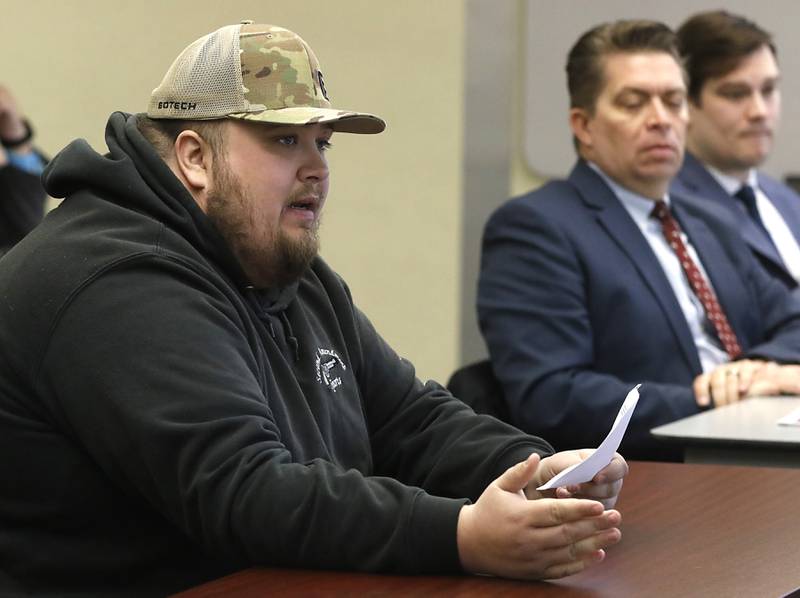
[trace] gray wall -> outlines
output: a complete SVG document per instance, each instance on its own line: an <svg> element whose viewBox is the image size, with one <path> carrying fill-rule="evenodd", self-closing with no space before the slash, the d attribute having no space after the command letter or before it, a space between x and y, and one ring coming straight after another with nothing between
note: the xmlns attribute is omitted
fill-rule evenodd
<svg viewBox="0 0 800 598"><path fill-rule="evenodd" d="M513 90L512 78L516 74L517 56L517 28L518 4L514 2L495 2L483 0L467 0L466 25L464 135L462 236L461 247L461 363L468 363L486 355L486 349L477 327L475 300L481 237L483 226L490 213L508 198L512 124Z"/></svg>
<svg viewBox="0 0 800 598"><path fill-rule="evenodd" d="M524 95L524 155L529 168L543 177L562 176L567 173L575 157L568 128L566 81L564 67L568 50L582 32L599 23L620 18L648 18L662 21L676 29L689 15L702 11L722 8L719 2L680 0L665 2L658 0L604 0L600 2L588 0L573 0L561 2L548 2L541 0L526 0L527 8L523 59L526 76ZM795 0L775 0L757 3L752 0L729 0L723 4L725 9L752 19L774 36L778 47L779 63L782 71L783 119L774 151L763 169L780 178L792 174L800 174L800 165L794 140L800 138L800 105L797 101L800 84L800 40L797 35L800 24L800 3Z"/></svg>

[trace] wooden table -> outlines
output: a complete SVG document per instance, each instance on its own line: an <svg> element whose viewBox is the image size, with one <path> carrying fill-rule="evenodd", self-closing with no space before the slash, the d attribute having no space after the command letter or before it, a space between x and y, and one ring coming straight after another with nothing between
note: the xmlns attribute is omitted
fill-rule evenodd
<svg viewBox="0 0 800 598"><path fill-rule="evenodd" d="M486 577L466 576L400 576L300 570L249 569L178 594L183 598L254 598L268 595L297 596L435 596L453 598L500 596L578 598L615 598L672 596L714 598L783 597L800 587L800 471L795 469L633 462L618 507L623 514L621 543L609 549L606 560L575 576L552 582L520 582Z"/></svg>
<svg viewBox="0 0 800 598"><path fill-rule="evenodd" d="M755 397L690 416L655 428L651 432L657 438L680 445L684 450L686 462L775 467L800 467L800 426L778 426L777 420L800 407L800 397Z"/></svg>

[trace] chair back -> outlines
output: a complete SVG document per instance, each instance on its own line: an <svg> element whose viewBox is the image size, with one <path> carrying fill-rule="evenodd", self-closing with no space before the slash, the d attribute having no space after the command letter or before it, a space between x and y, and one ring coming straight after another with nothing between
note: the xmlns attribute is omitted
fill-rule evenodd
<svg viewBox="0 0 800 598"><path fill-rule="evenodd" d="M448 390L455 396L471 407L477 413L488 414L507 422L510 421L507 406L504 399L501 383L496 378L489 360L485 359L465 366L457 370L450 378L447 384Z"/></svg>

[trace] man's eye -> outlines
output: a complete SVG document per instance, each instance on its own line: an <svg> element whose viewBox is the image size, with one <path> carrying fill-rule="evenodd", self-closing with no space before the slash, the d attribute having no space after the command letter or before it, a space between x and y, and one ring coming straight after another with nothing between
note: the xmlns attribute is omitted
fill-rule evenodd
<svg viewBox="0 0 800 598"><path fill-rule="evenodd" d="M681 109L684 105L684 96L670 96L665 99L665 104L669 107L673 109Z"/></svg>
<svg viewBox="0 0 800 598"><path fill-rule="evenodd" d="M294 136L283 136L278 139L278 142L284 145L291 146L296 144L298 139Z"/></svg>
<svg viewBox="0 0 800 598"><path fill-rule="evenodd" d="M638 109L642 107L644 103L642 99L635 97L628 97L619 99L619 104L623 109L630 110L634 110Z"/></svg>
<svg viewBox="0 0 800 598"><path fill-rule="evenodd" d="M637 109L641 107L641 103L637 102L625 102L621 105L625 108L629 110L633 110Z"/></svg>
<svg viewBox="0 0 800 598"><path fill-rule="evenodd" d="M317 141L317 146L320 151L323 152L331 148L332 146L331 142L326 139L322 139Z"/></svg>

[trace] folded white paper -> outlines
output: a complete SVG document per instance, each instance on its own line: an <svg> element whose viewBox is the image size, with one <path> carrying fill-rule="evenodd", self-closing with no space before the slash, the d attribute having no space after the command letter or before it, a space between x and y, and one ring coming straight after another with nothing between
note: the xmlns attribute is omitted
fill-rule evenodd
<svg viewBox="0 0 800 598"><path fill-rule="evenodd" d="M609 464L622 440L633 412L638 402L640 383L628 393L607 436L596 450L584 460L562 471L536 490L544 490L588 482L602 469Z"/></svg>
<svg viewBox="0 0 800 598"><path fill-rule="evenodd" d="M800 408L794 410L788 414L784 416L777 421L778 425L793 426L800 426Z"/></svg>

